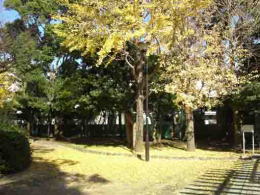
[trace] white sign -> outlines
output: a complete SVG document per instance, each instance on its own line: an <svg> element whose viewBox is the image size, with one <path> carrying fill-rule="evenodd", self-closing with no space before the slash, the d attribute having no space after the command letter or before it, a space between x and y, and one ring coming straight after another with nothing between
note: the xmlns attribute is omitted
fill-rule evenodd
<svg viewBox="0 0 260 195"><path fill-rule="evenodd" d="M218 113L215 111L205 111L205 115L208 116L214 116Z"/></svg>

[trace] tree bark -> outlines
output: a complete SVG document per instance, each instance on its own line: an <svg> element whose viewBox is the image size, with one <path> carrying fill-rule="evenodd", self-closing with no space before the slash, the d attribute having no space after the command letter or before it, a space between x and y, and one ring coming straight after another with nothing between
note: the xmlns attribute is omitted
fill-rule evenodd
<svg viewBox="0 0 260 195"><path fill-rule="evenodd" d="M47 137L50 137L51 131L51 117L49 113L48 118L48 125L47 129L48 127L47 132Z"/></svg>
<svg viewBox="0 0 260 195"><path fill-rule="evenodd" d="M144 146L143 141L143 127L144 123L143 114L143 95L139 94L137 98L136 113L136 139L135 150L136 152L140 152L143 151Z"/></svg>
<svg viewBox="0 0 260 195"><path fill-rule="evenodd" d="M241 121L240 117L239 112L238 110L233 108L233 126L232 124L233 128L232 126L233 133L232 131L233 137L233 147L236 148L241 147L241 136L240 132L241 126Z"/></svg>
<svg viewBox="0 0 260 195"><path fill-rule="evenodd" d="M144 147L143 136L144 120L143 116L144 112L144 88L145 84L144 71L145 64L147 60L146 59L146 53L147 47L145 43L134 40L133 42L135 45L134 49L131 53L131 58L134 63L132 64L128 61L126 56L126 62L132 69L132 74L136 84L135 86L136 88L135 106L136 104L136 118L133 129L133 139L132 139L135 143L133 144L133 148L136 152L140 152L143 151Z"/></svg>
<svg viewBox="0 0 260 195"><path fill-rule="evenodd" d="M83 138L84 137L85 125L84 119L85 121L84 117L81 118L80 131L80 137Z"/></svg>
<svg viewBox="0 0 260 195"><path fill-rule="evenodd" d="M61 136L61 132L62 134L60 126L61 124L59 123L61 123L60 119L61 121L60 117L55 116L57 117L55 117L54 130L55 138L60 138Z"/></svg>
<svg viewBox="0 0 260 195"><path fill-rule="evenodd" d="M84 136L87 137L88 137L88 121L85 117L84 122Z"/></svg>
<svg viewBox="0 0 260 195"><path fill-rule="evenodd" d="M129 148L133 148L134 147L133 136L133 123L132 114L130 112L126 112L125 115L126 131L126 137L127 145Z"/></svg>
<svg viewBox="0 0 260 195"><path fill-rule="evenodd" d="M27 127L28 135L31 135L32 137L31 128L31 123L28 119L27 123Z"/></svg>
<svg viewBox="0 0 260 195"><path fill-rule="evenodd" d="M27 127L28 133L30 136L35 136L33 133L33 115L32 111L29 111L27 123Z"/></svg>
<svg viewBox="0 0 260 195"><path fill-rule="evenodd" d="M144 110L144 86L145 82L144 77L144 72L145 58L144 51L139 51L138 54L138 63L136 66L135 70L137 86L136 106L136 125L134 129L136 134L136 141L135 146L134 148L136 152L140 152L143 151L144 147L143 136L143 132L144 120L143 116Z"/></svg>
<svg viewBox="0 0 260 195"><path fill-rule="evenodd" d="M120 111L118 114L119 126L120 138L124 137L123 136L122 123L122 114Z"/></svg>
<svg viewBox="0 0 260 195"><path fill-rule="evenodd" d="M160 110L158 110L159 112L158 111L159 119L159 124L157 130L156 137L158 145L159 144L161 144L162 134L162 117L160 113Z"/></svg>
<svg viewBox="0 0 260 195"><path fill-rule="evenodd" d="M187 151L195 151L196 148L195 143L194 125L194 123L193 110L190 108L186 107L185 109L186 119L186 128L187 144Z"/></svg>

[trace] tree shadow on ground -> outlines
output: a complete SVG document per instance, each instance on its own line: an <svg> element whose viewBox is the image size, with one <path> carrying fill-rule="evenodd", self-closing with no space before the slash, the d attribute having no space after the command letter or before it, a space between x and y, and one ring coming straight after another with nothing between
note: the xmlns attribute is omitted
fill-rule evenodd
<svg viewBox="0 0 260 195"><path fill-rule="evenodd" d="M109 180L108 180L104 178L98 174L93 174L95 175L90 176L88 180L88 182L97 183L109 183Z"/></svg>
<svg viewBox="0 0 260 195"><path fill-rule="evenodd" d="M196 149L219 152L241 152L239 149L239 151L232 148L229 143L225 142L224 142L221 140L214 140L209 141L201 140L196 140ZM186 141L184 141L177 139L172 140L168 139L164 139L157 143L151 143L151 147L157 150L162 150L166 148L170 149L172 148L181 150L186 151L187 149L187 145Z"/></svg>
<svg viewBox="0 0 260 195"><path fill-rule="evenodd" d="M70 138L69 140L71 143L83 145L90 146L96 145L107 146L125 146L125 141L119 138Z"/></svg>
<svg viewBox="0 0 260 195"><path fill-rule="evenodd" d="M125 150L129 152L131 152L131 149L127 148L127 145L125 141L119 138L97 138L99 137L91 138L80 138L76 137L78 138L69 138L65 140L56 140L59 141L72 143L78 145L82 145L86 147L97 146L102 146L107 147L105 146L114 147L118 147Z"/></svg>
<svg viewBox="0 0 260 195"><path fill-rule="evenodd" d="M32 151L34 152L43 153L47 153L52 152L56 149L51 149L43 148L45 149L41 148L33 148Z"/></svg>
<svg viewBox="0 0 260 195"><path fill-rule="evenodd" d="M63 139L58 141L71 143L84 146L87 148L92 146L111 147L115 147L120 148L129 152L133 151L127 147L125 141L119 138L97 138L99 137L93 138L81 138L75 137L77 138L69 138ZM207 151L222 152L230 152L241 153L241 150L237 150L232 148L229 143L225 142L221 140L213 140L209 141L201 140L197 140L196 146L198 150L199 149ZM155 143L151 142L150 144L151 148L152 148L159 151L161 150L170 149L176 149L186 151L186 142L181 140L174 140L164 139L159 143Z"/></svg>
<svg viewBox="0 0 260 195"><path fill-rule="evenodd" d="M180 140L161 140L161 142L159 143L155 143L151 144L151 148L152 147L155 149L160 150L164 148L173 148L182 150L186 150L186 143Z"/></svg>
<svg viewBox="0 0 260 195"><path fill-rule="evenodd" d="M215 141L211 141L197 140L196 143L196 148L198 149L210 151L223 152L242 152L233 149L231 148L229 143L224 142L220 140ZM155 143L151 144L152 147L158 150L161 150L167 148L173 148L182 150L186 151L186 143L185 141L177 140L161 140L161 142L159 143Z"/></svg>
<svg viewBox="0 0 260 195"><path fill-rule="evenodd" d="M32 164L29 169L19 173L3 176L5 177L0 178L0 194L3 195L53 195L61 194L66 195L75 195L88 194L87 189L95 183L98 184L103 184L111 182L99 175L88 176L80 174L75 174L65 173L58 168L63 165L70 166L76 165L79 162L65 159L60 159L49 161L47 161L41 158L34 158ZM42 153L52 152L48 148L45 152L43 148L42 151L37 150L37 152L44 152Z"/></svg>
<svg viewBox="0 0 260 195"><path fill-rule="evenodd" d="M197 179L197 180L182 190L180 194L205 195L212 194L216 195L225 194L231 194L235 195L242 194L249 194L256 195L260 194L260 159L252 159L250 160L245 160L237 162L233 168L228 170L222 169L214 169L210 170Z"/></svg>
<svg viewBox="0 0 260 195"><path fill-rule="evenodd" d="M197 140L197 142L196 144L198 149L213 151L228 152L241 152L241 150L234 149L230 144L231 143L221 140Z"/></svg>

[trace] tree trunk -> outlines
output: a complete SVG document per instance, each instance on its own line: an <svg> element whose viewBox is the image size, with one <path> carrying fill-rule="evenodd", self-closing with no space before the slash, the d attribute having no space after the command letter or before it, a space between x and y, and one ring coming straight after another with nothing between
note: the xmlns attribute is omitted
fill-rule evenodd
<svg viewBox="0 0 260 195"><path fill-rule="evenodd" d="M241 125L241 121L240 117L239 112L238 110L233 108L233 124L232 122L233 126L232 128L233 132L232 130L233 140L233 147L236 148L241 147L241 136L240 131Z"/></svg>
<svg viewBox="0 0 260 195"><path fill-rule="evenodd" d="M146 54L147 46L142 42L138 42L136 39L132 42L136 44L136 46L133 53L132 53L135 59L134 58L134 63L133 65L128 62L128 63L132 69L133 78L135 79L136 87L136 95L135 99L136 107L136 119L134 124L133 133L133 139L135 143L133 148L136 152L140 152L143 151L144 147L143 136L144 120L143 116L144 112L144 90L145 82L144 73L144 69L146 61Z"/></svg>
<svg viewBox="0 0 260 195"><path fill-rule="evenodd" d="M123 113L119 112L118 117L119 122L119 126L120 138L123 138L123 134L122 125L122 114Z"/></svg>
<svg viewBox="0 0 260 195"><path fill-rule="evenodd" d="M27 121L27 127L28 135L31 135L32 137L31 128L31 122L29 121Z"/></svg>
<svg viewBox="0 0 260 195"><path fill-rule="evenodd" d="M88 121L85 117L84 122L84 136L87 137L88 137Z"/></svg>
<svg viewBox="0 0 260 195"><path fill-rule="evenodd" d="M144 96L141 94L139 94L137 98L136 113L136 139L135 150L136 152L140 152L143 151L144 146L143 141L143 127L144 123L143 114L143 106Z"/></svg>
<svg viewBox="0 0 260 195"><path fill-rule="evenodd" d="M84 118L81 118L80 129L80 137L83 138L84 136L84 127L85 129L84 124Z"/></svg>
<svg viewBox="0 0 260 195"><path fill-rule="evenodd" d="M29 113L27 123L27 127L28 133L30 136L34 136L33 131L33 114L30 110Z"/></svg>
<svg viewBox="0 0 260 195"><path fill-rule="evenodd" d="M187 151L195 151L196 147L195 146L195 142L194 125L193 112L191 108L186 107L185 109L186 119L186 128L187 144Z"/></svg>
<svg viewBox="0 0 260 195"><path fill-rule="evenodd" d="M55 138L60 138L61 136L60 120L60 118L56 116L55 118L54 129Z"/></svg>
<svg viewBox="0 0 260 195"><path fill-rule="evenodd" d="M126 138L127 144L129 148L133 148L134 147L133 136L133 123L132 114L130 112L126 112L125 115L126 131Z"/></svg>
<svg viewBox="0 0 260 195"><path fill-rule="evenodd" d="M145 57L143 51L139 52L141 53L138 52L139 58L138 63L135 69L136 79L137 83L137 87L136 106L136 125L134 129L136 134L136 141L135 148L134 148L136 152L140 152L143 151L144 147L143 138L143 134L144 120L143 116L144 112L144 80L144 73Z"/></svg>
<svg viewBox="0 0 260 195"><path fill-rule="evenodd" d="M49 113L48 118L48 126L47 133L47 137L50 137L51 131L51 117Z"/></svg>
<svg viewBox="0 0 260 195"><path fill-rule="evenodd" d="M157 136L156 134L157 143L160 144L161 144L162 134L162 117L160 113L160 109L158 113L159 117L159 124L157 130L157 134L156 132Z"/></svg>

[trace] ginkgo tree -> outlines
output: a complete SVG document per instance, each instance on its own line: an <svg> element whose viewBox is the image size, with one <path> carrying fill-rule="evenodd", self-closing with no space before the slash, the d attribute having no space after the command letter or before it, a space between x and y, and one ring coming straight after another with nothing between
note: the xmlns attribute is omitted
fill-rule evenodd
<svg viewBox="0 0 260 195"><path fill-rule="evenodd" d="M211 10L205 10L204 14L195 18L190 18L184 27L186 31L190 31L189 35L178 40L178 44L175 45L175 53L168 57L167 60L165 70L162 74L162 80L166 80L166 84L165 88L167 92L176 94L176 101L184 110L186 114L186 128L187 150L191 151L195 151L195 141L193 115L193 110L200 108L211 108L221 102L221 98L223 97L233 90L241 81L236 75L234 67L229 64L226 59L225 44L221 35L221 28L217 25L211 22ZM242 48L236 52L245 53L245 50Z"/></svg>
<svg viewBox="0 0 260 195"><path fill-rule="evenodd" d="M0 107L2 107L4 103L5 102L10 98L11 98L14 93L15 92L11 89L15 86L14 85L13 79L14 81L12 74L8 73L4 72L6 73L0 73Z"/></svg>
<svg viewBox="0 0 260 195"><path fill-rule="evenodd" d="M109 0L81 0L77 1L61 0L56 0L62 7L66 7L67 12L61 12L55 16L57 21L54 28L54 32L59 36L63 38L63 45L67 47L72 51L76 50L81 51L82 55L98 54L99 58L97 65L106 64L111 60L119 58L124 59L127 65L131 67L136 87L136 123L135 127L136 137L136 142L134 145L135 151L141 151L143 147L143 116L144 88L145 84L144 69L148 56L152 54L163 55L170 52L174 46L178 36L184 36L190 32L183 33L183 25L188 17L195 17L199 12L210 4L211 0L203 0L199 1L195 0ZM134 52L131 52L131 48L134 48Z"/></svg>

